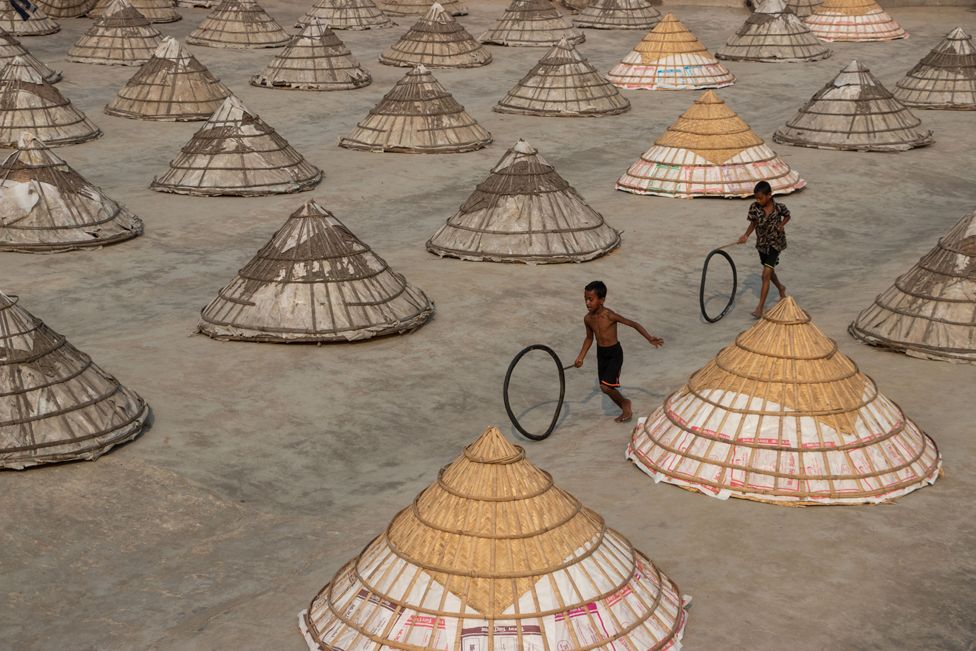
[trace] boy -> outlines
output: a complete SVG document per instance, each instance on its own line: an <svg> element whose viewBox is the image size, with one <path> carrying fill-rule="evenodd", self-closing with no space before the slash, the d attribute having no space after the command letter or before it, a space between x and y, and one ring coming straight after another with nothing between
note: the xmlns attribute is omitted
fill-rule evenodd
<svg viewBox="0 0 976 651"><path fill-rule="evenodd" d="M637 330L653 347L661 347L664 343L662 339L651 335L641 324L623 317L604 306L604 301L607 294L607 286L601 281L594 281L585 286L584 297L588 313L584 318L586 334L582 349L575 362L575 367L580 368L595 336L597 341L598 375L602 392L610 397L617 406L621 408L621 414L615 418L615 422L624 423L632 419L632 405L630 400L623 397L619 390L620 384L619 380L623 362L623 351L617 336L617 323L623 324Z"/></svg>
<svg viewBox="0 0 976 651"><path fill-rule="evenodd" d="M750 206L747 218L749 222L748 230L737 240L741 244L745 244L754 230L757 236L756 246L763 267L761 292L758 307L750 314L757 319L762 316L771 281L776 287L782 300L786 295L786 288L780 281L775 271L779 258L779 254L787 247L785 227L791 218L790 212L785 205L774 201L770 184L761 180L754 188L755 202Z"/></svg>

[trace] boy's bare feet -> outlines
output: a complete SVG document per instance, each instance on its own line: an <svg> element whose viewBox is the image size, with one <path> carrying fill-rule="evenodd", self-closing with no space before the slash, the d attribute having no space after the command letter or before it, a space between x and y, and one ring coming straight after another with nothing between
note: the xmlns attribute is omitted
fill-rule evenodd
<svg viewBox="0 0 976 651"><path fill-rule="evenodd" d="M781 300L787 297L787 293L785 285L780 284L777 287L779 294Z"/></svg>
<svg viewBox="0 0 976 651"><path fill-rule="evenodd" d="M624 399L622 406L622 412L619 416L615 418L615 422L622 423L629 422L632 418L632 402L628 399Z"/></svg>
<svg viewBox="0 0 976 651"><path fill-rule="evenodd" d="M750 313L754 319L759 319L763 316L763 311L757 308L757 309Z"/></svg>

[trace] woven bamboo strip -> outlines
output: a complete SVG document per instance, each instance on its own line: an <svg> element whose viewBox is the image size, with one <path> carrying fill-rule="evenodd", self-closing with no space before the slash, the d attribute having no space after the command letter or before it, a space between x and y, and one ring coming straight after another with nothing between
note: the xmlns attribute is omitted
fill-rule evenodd
<svg viewBox="0 0 976 651"><path fill-rule="evenodd" d="M584 34L565 20L553 6L545 0L513 0L509 6L498 20L495 26L479 36L480 42L506 46L519 46L542 47L555 45L564 38L577 45L585 40Z"/></svg>
<svg viewBox="0 0 976 651"><path fill-rule="evenodd" d="M787 6L785 0L760 0L757 10L749 16L745 23L723 48L716 52L716 57L720 59L765 62L789 62L812 61L824 59L831 55L831 51L816 38L809 29Z"/></svg>
<svg viewBox="0 0 976 651"><path fill-rule="evenodd" d="M218 4L218 0L176 0L176 7L201 8L212 8Z"/></svg>
<svg viewBox="0 0 976 651"><path fill-rule="evenodd" d="M93 123L52 85L45 81L41 73L32 66L28 59L18 56L0 72L0 146L14 147L24 133L35 134L49 146L57 146L80 143L100 137L101 131Z"/></svg>
<svg viewBox="0 0 976 651"><path fill-rule="evenodd" d="M117 65L134 66L141 65L149 60L161 42L161 33L153 27L147 19L126 0L112 0L105 12L74 44L67 54L68 61L105 65Z"/></svg>
<svg viewBox="0 0 976 651"><path fill-rule="evenodd" d="M128 0L136 9L152 23L167 23L179 21L182 17L176 10L173 0ZM98 0L87 16L97 18L104 14L112 0Z"/></svg>
<svg viewBox="0 0 976 651"><path fill-rule="evenodd" d="M962 28L958 27L951 32L928 54L897 83L893 95L902 103L913 108L934 109L976 110L976 48L970 36Z"/></svg>
<svg viewBox="0 0 976 651"><path fill-rule="evenodd" d="M483 66L491 62L493 56L468 33L466 29L446 11L438 2L434 2L428 12L422 17L395 43L380 55L379 59L382 64L406 67L413 67L420 65L436 68L466 68Z"/></svg>
<svg viewBox="0 0 976 651"><path fill-rule="evenodd" d="M186 39L187 43L206 47L251 49L252 48L274 48L286 46L291 38L278 22L273 19L255 0L222 0Z"/></svg>
<svg viewBox="0 0 976 651"><path fill-rule="evenodd" d="M877 503L891 500L935 482L941 473L941 456L933 441L892 402L878 391L876 385L819 330L791 298L785 298L697 373L635 430L626 455L653 478L721 498L735 497L787 505L816 505Z"/></svg>
<svg viewBox="0 0 976 651"><path fill-rule="evenodd" d="M150 408L141 397L124 387L113 377L92 362L91 358L71 345L67 340L17 304L17 298L0 293L0 388L0 469L20 469L54 462L96 459L113 447L131 440L143 432Z"/></svg>
<svg viewBox="0 0 976 651"><path fill-rule="evenodd" d="M527 75L494 107L495 111L503 113L517 113L529 115L564 117L617 115L630 109L630 102L586 60L570 42L563 39L543 56Z"/></svg>
<svg viewBox="0 0 976 651"><path fill-rule="evenodd" d="M372 79L333 31L318 21L308 25L269 65L262 74L252 77L251 85L272 88L324 91L334 91L361 88L370 84Z"/></svg>
<svg viewBox="0 0 976 651"><path fill-rule="evenodd" d="M336 30L348 29L353 30L363 30L392 27L396 24L378 8L372 0L318 0L313 7L299 20L297 27L303 28L317 20L321 21L331 29Z"/></svg>
<svg viewBox="0 0 976 651"><path fill-rule="evenodd" d="M9 6L9 3L4 3L0 11L0 29L20 37L26 37L48 35L60 31L60 25L39 9L28 10L29 16L27 20L23 19L19 13Z"/></svg>
<svg viewBox="0 0 976 651"><path fill-rule="evenodd" d="M581 28L604 29L651 29L660 21L661 15L648 0L595 0L580 10L579 14L572 20L575 26Z"/></svg>
<svg viewBox="0 0 976 651"><path fill-rule="evenodd" d="M84 16L92 7L97 0L35 0L34 3L43 10L46 15L53 18L71 18Z"/></svg>
<svg viewBox="0 0 976 651"><path fill-rule="evenodd" d="M827 149L866 151L903 151L933 143L932 132L923 127L920 120L895 98L868 69L855 60L843 68L835 78L814 95L792 120L775 132L773 140L778 143Z"/></svg>
<svg viewBox="0 0 976 651"><path fill-rule="evenodd" d="M801 19L809 16L822 4L823 0L788 0L787 4L790 10L792 10Z"/></svg>
<svg viewBox="0 0 976 651"><path fill-rule="evenodd" d="M806 184L790 166L767 147L760 137L712 91L707 91L617 180L616 189L631 193L683 198L710 196L731 197L752 197L755 184L763 179L771 184L774 194L785 194L803 188Z"/></svg>
<svg viewBox="0 0 976 651"><path fill-rule="evenodd" d="M38 71L44 80L49 83L56 83L62 79L62 73L52 69L36 58L20 43L14 35L0 28L0 69L12 62L16 57L20 56L31 65L34 69Z"/></svg>
<svg viewBox="0 0 976 651"><path fill-rule="evenodd" d="M426 14L434 2L439 0L380 0L380 7L385 14L389 16L409 16L413 15L420 16ZM468 14L468 10L460 0L444 0L440 2L444 9L454 16L462 16Z"/></svg>
<svg viewBox="0 0 976 651"><path fill-rule="evenodd" d="M524 450L508 443L496 428L490 428L439 474L438 479L395 517L389 527L335 575L300 616L300 626L312 651L326 648L365 651L375 649L543 649L575 651L616 648L662 650L678 648L686 621L685 605L676 585L619 533L607 527L601 517L553 484L552 478L525 459Z"/></svg>
<svg viewBox="0 0 976 651"><path fill-rule="evenodd" d="M150 60L144 64L108 104L105 108L106 114L134 119L169 121L195 121L208 119L231 93L217 78L174 38L165 37Z"/></svg>
<svg viewBox="0 0 976 651"><path fill-rule="evenodd" d="M409 71L381 100L349 136L341 139L339 145L345 148L376 152L411 153L461 153L483 148L491 142L491 134L477 123L422 64Z"/></svg>
<svg viewBox="0 0 976 651"><path fill-rule="evenodd" d="M824 41L849 41L862 42L894 40L908 37L908 33L882 9L875 0L824 0L805 20L815 36Z"/></svg>
<svg viewBox="0 0 976 651"><path fill-rule="evenodd" d="M309 190L322 180L322 172L308 162L283 138L257 115L249 111L235 96L231 95L181 150L180 155L170 163L170 170L152 182L150 188L156 191L203 196L260 196Z"/></svg>
<svg viewBox="0 0 976 651"><path fill-rule="evenodd" d="M433 305L424 293L414 287L354 235L333 215L312 200L288 218L272 238L203 311L198 330L214 338L277 343L322 343L356 341L382 336L410 332L427 322L433 316Z"/></svg>
<svg viewBox="0 0 976 651"><path fill-rule="evenodd" d="M620 236L556 171L533 147L520 139L502 158L457 212L427 243L427 249L437 255L477 261L539 263L582 262L602 256L619 246Z"/></svg>
<svg viewBox="0 0 976 651"><path fill-rule="evenodd" d="M622 88L656 90L677 90L719 88L732 85L735 79L731 72L715 59L698 39L673 14L668 13L635 47L632 51L610 70L607 78L615 85Z"/></svg>
<svg viewBox="0 0 976 651"><path fill-rule="evenodd" d="M944 361L976 363L976 211L962 218L938 243L933 249L858 316L848 329L852 335L863 342L917 357Z"/></svg>
<svg viewBox="0 0 976 651"><path fill-rule="evenodd" d="M140 219L105 195L30 134L23 134L18 142L17 149L0 166L0 250L23 252L60 252L84 248L98 247L127 240L142 234L144 225Z"/></svg>

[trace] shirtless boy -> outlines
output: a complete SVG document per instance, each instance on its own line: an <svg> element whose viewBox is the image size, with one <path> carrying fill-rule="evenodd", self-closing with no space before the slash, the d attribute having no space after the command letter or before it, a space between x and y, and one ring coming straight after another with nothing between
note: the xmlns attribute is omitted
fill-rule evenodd
<svg viewBox="0 0 976 651"><path fill-rule="evenodd" d="M624 423L632 420L632 405L630 400L623 397L619 390L620 384L620 374L623 362L623 351L617 337L617 323L636 329L653 347L661 347L664 343L662 339L651 335L641 324L623 317L603 305L607 292L607 286L601 281L594 281L585 286L584 297L588 313L584 318L586 334L581 351L574 364L577 368L581 367L595 336L597 344L598 375L602 392L610 397L617 406L621 408L621 414L615 418L616 422Z"/></svg>

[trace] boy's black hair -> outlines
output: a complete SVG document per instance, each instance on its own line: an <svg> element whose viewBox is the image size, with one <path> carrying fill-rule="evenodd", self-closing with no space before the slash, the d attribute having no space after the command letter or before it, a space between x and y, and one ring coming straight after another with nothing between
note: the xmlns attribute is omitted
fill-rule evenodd
<svg viewBox="0 0 976 651"><path fill-rule="evenodd" d="M755 185L753 194L763 194L768 195L772 193L772 189L770 184L766 181L760 181Z"/></svg>
<svg viewBox="0 0 976 651"><path fill-rule="evenodd" d="M604 282L598 280L591 282L585 286L585 291L591 291L595 292L597 296L601 299L605 298L607 294L607 287Z"/></svg>

